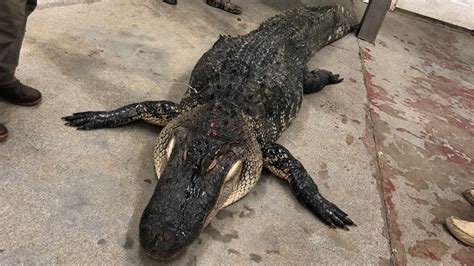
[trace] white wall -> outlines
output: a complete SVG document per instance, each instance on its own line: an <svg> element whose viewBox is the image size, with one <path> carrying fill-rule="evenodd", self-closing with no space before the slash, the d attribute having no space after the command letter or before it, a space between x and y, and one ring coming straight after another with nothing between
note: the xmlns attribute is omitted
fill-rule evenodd
<svg viewBox="0 0 474 266"><path fill-rule="evenodd" d="M472 30L474 30L474 0L398 0L395 7L436 19Z"/></svg>

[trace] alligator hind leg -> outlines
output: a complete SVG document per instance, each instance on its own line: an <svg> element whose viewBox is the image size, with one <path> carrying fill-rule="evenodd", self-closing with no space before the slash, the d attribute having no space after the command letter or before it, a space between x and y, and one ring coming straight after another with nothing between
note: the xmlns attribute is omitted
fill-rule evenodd
<svg viewBox="0 0 474 266"><path fill-rule="evenodd" d="M272 173L281 178L288 181L292 189L293 194L297 197L298 201L304 205L309 209L325 223L332 227L339 227L348 230L348 225L355 225L352 220L347 217L349 216L337 207L337 206L326 199L319 193L318 188L312 178L307 172L301 163L291 155L291 154L287 149L280 145L275 143L271 143L264 146L262 150L264 162L264 167L271 171Z"/></svg>
<svg viewBox="0 0 474 266"><path fill-rule="evenodd" d="M130 123L138 120L142 120L148 123L160 126L165 126L168 122L179 114L179 109L175 103L168 101L146 101L144 102L131 104L112 111L92 111L76 113L70 116L63 117L62 119L66 121L66 125L74 127L81 130L116 127Z"/></svg>
<svg viewBox="0 0 474 266"><path fill-rule="evenodd" d="M313 71L306 70L304 76L304 84L303 88L304 94L307 94L317 92L323 89L327 85L339 83L343 81L343 78L339 78L339 75L323 69L316 70L311 70Z"/></svg>

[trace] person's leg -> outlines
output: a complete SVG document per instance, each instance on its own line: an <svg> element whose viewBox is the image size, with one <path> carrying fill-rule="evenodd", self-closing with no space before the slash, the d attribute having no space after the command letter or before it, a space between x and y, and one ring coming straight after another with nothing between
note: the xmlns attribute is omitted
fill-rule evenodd
<svg viewBox="0 0 474 266"><path fill-rule="evenodd" d="M235 5L231 3L231 0L206 0L206 3L211 6L218 8L230 13L235 14L241 14L242 10L240 6Z"/></svg>
<svg viewBox="0 0 474 266"><path fill-rule="evenodd" d="M23 17L25 12L24 5L21 1L3 0L0 3L0 82L9 82L8 72L5 68L1 63L13 44L14 44L19 34L21 27L21 20L12 20L11 17ZM6 139L8 135L8 131L4 124L0 124L0 141Z"/></svg>
<svg viewBox="0 0 474 266"><path fill-rule="evenodd" d="M41 92L20 83L15 76L15 71L18 64L19 56L25 32L27 17L32 13L36 6L36 0L1 0L0 3L0 96L14 103L25 105L34 105L39 103L41 99ZM8 131L4 124L0 124L0 140L4 140L8 135Z"/></svg>
<svg viewBox="0 0 474 266"><path fill-rule="evenodd" d="M446 225L449 230L454 237L464 243L470 246L474 246L474 222L468 221L466 221L454 216L449 216L451 217L446 218Z"/></svg>
<svg viewBox="0 0 474 266"><path fill-rule="evenodd" d="M13 84L15 81L14 75L16 67L18 64L18 59L19 51L21 48L21 43L23 39L24 31L26 24L26 0L2 0L0 3L0 87Z"/></svg>
<svg viewBox="0 0 474 266"><path fill-rule="evenodd" d="M0 20L5 21L4 25L0 24L0 27L6 27L10 26L10 36L7 35L2 38L5 38L7 43L11 43L0 53L0 87L11 85L16 81L15 75L15 71L18 65L19 61L20 52L22 45L26 28L27 18L33 11L36 6L36 1L18 0L4 0L2 4L0 4L0 9L5 8L6 11L0 11ZM2 37L2 29L0 29L0 40ZM15 39L10 38L15 36ZM8 29L4 29L4 31Z"/></svg>
<svg viewBox="0 0 474 266"><path fill-rule="evenodd" d="M474 221L466 221L454 216L449 216L451 217L446 218L446 225L448 229L455 238L461 241L466 244L474 247ZM463 194L470 203L474 206L474 188L470 188L463 192Z"/></svg>
<svg viewBox="0 0 474 266"><path fill-rule="evenodd" d="M474 206L474 188L470 188L466 190L463 193L464 197L467 199L470 204Z"/></svg>

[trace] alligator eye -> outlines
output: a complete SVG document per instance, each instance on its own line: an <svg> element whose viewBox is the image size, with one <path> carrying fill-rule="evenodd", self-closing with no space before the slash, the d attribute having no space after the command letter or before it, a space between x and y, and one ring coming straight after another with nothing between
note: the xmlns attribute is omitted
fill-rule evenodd
<svg viewBox="0 0 474 266"><path fill-rule="evenodd" d="M240 160L236 162L235 162L230 169L225 178L224 182L228 182L229 181L234 177L239 174L242 168L242 161Z"/></svg>
<svg viewBox="0 0 474 266"><path fill-rule="evenodd" d="M167 147L166 150L166 156L169 161L169 157L170 158L175 145L175 137L173 137L169 142Z"/></svg>

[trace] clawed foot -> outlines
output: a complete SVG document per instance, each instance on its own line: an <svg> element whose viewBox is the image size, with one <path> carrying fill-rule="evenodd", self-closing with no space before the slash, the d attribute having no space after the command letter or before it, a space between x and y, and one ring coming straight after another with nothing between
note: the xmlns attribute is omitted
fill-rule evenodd
<svg viewBox="0 0 474 266"><path fill-rule="evenodd" d="M316 75L323 80L327 80L327 84L335 84L339 83L343 81L343 79L342 77L341 79L339 74L334 74L330 71L322 69L318 69L320 70L313 70L310 72L314 75Z"/></svg>
<svg viewBox="0 0 474 266"><path fill-rule="evenodd" d="M287 180L291 187L293 193L300 203L307 207L310 211L322 220L323 222L332 227L337 227L349 230L347 226L355 226L354 222L350 219L346 213L341 210L334 204L327 200L319 193L319 189L311 176L307 172L301 163L282 145L275 143L266 144L262 149L262 154L265 168L270 170L279 177Z"/></svg>
<svg viewBox="0 0 474 266"><path fill-rule="evenodd" d="M330 71L322 69L317 69L319 70L314 70L305 72L304 79L304 86L303 84L304 93L307 94L317 92L323 89L327 85L339 83L343 81L339 74L334 74Z"/></svg>
<svg viewBox="0 0 474 266"><path fill-rule="evenodd" d="M346 226L355 226L357 225L349 218L347 214L340 209L334 204L325 199L321 195L317 195L314 205L308 206L312 211L316 215L325 223L331 227L334 228L338 227L346 230L350 229Z"/></svg>
<svg viewBox="0 0 474 266"><path fill-rule="evenodd" d="M75 113L70 116L62 117L62 119L66 121L65 125L75 127L79 130L85 130L96 129L106 127L110 127L109 122L109 117L108 112L102 111L90 111L86 112Z"/></svg>

